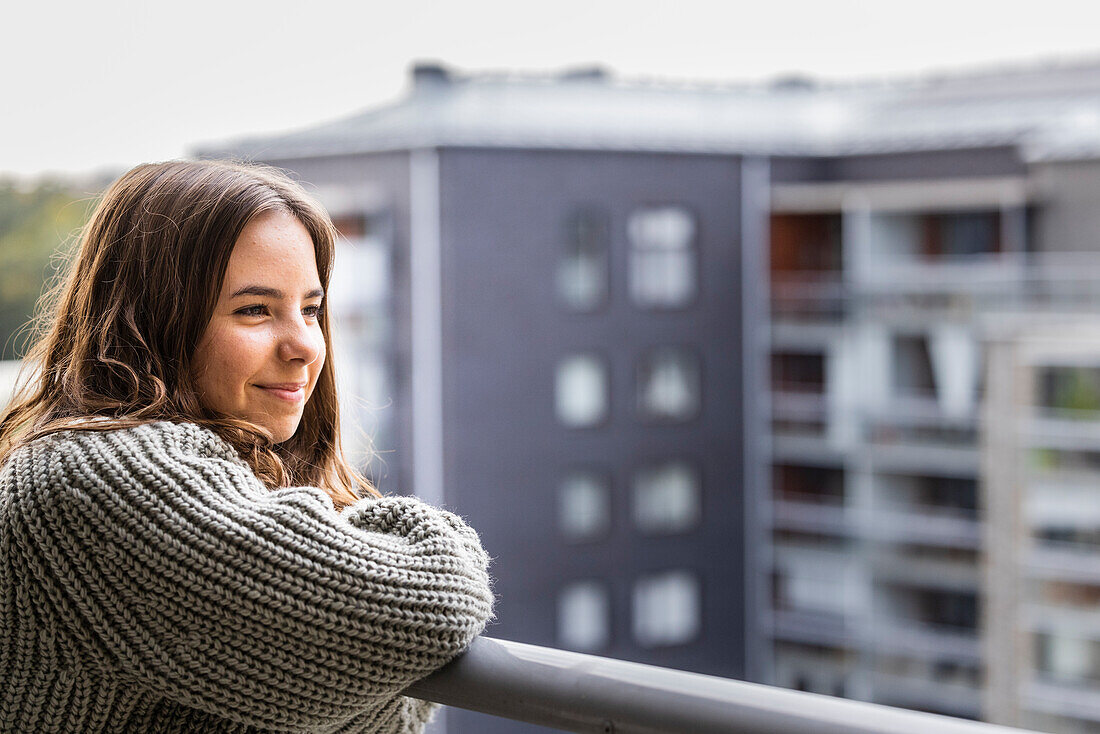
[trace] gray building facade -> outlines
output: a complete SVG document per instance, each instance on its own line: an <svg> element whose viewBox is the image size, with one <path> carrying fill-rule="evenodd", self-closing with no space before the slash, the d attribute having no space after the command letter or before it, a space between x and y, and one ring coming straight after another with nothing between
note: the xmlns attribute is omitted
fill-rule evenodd
<svg viewBox="0 0 1100 734"><path fill-rule="evenodd" d="M386 355L391 377L390 434L375 480L383 491L413 492L460 512L478 530L493 560L498 606L492 636L733 677L744 676L744 562L740 533L743 517L741 294L741 159L736 156L468 148L439 149L266 161L290 170L319 193L353 244L358 234L382 227L389 241L391 270ZM672 206L690 214L689 293L673 305L639 303L630 285L634 250L628 226L637 212ZM605 390L599 417L572 426L558 415L559 367L577 354L603 365ZM650 415L640 405L647 363L671 350L691 364L691 406L681 415ZM571 303L562 280L581 219L597 242L602 294L586 306ZM634 521L638 476L672 464L691 473L690 498L657 502L641 525ZM563 526L563 486L576 476L597 478L599 498L579 501L600 517L578 533ZM669 639L659 629L638 633L638 614L662 615L661 580L669 578L678 583L679 615L689 615ZM571 589L592 592L604 622L573 640L563 617ZM448 731L520 731L519 726L453 710L448 713ZM638 596L647 580L658 583L648 602ZM591 607L592 593L579 597L580 613Z"/></svg>

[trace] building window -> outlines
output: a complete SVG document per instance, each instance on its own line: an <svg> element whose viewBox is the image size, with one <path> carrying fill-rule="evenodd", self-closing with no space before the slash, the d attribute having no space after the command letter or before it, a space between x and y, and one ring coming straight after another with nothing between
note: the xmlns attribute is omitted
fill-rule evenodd
<svg viewBox="0 0 1100 734"><path fill-rule="evenodd" d="M977 629L980 610L976 593L922 589L914 593L915 602L914 607L918 614L918 621L935 626L950 627L973 630Z"/></svg>
<svg viewBox="0 0 1100 734"><path fill-rule="evenodd" d="M700 518L700 484L698 476L694 469L684 462L671 462L640 470L634 477L633 517L635 525L640 531L648 533L671 533L682 532L696 526Z"/></svg>
<svg viewBox="0 0 1100 734"><path fill-rule="evenodd" d="M1100 681L1100 644L1072 631L1066 634L1061 630L1037 633L1034 638L1036 667L1046 677L1078 685Z"/></svg>
<svg viewBox="0 0 1100 734"><path fill-rule="evenodd" d="M574 582L564 588L558 597L558 639L562 647L577 650L595 650L606 646L609 640L610 624L610 609L609 596L605 586L595 581Z"/></svg>
<svg viewBox="0 0 1100 734"><path fill-rule="evenodd" d="M1037 390L1039 406L1064 417L1080 416L1084 413L1100 412L1100 369L1093 367L1082 367L1067 366L1063 367L1047 367L1038 372Z"/></svg>
<svg viewBox="0 0 1100 734"><path fill-rule="evenodd" d="M686 305L694 296L697 291L695 241L696 227L694 217L685 209L675 205L640 209L631 214L628 223L628 235L631 243L630 266L630 292L634 303L643 308L671 308Z"/></svg>
<svg viewBox="0 0 1100 734"><path fill-rule="evenodd" d="M610 489L608 480L604 476L591 472L576 472L566 477L560 486L559 525L564 536L570 540L588 540L603 536L607 533L610 523Z"/></svg>
<svg viewBox="0 0 1100 734"><path fill-rule="evenodd" d="M953 257L995 254L1001 250L1001 211L977 211L946 213L929 215L923 218L922 249L924 255L934 257Z"/></svg>
<svg viewBox="0 0 1100 734"><path fill-rule="evenodd" d="M770 219L770 267L773 278L781 279L785 276L804 276L808 273L838 273L843 266L842 241L842 218L840 214L788 214L773 214Z"/></svg>
<svg viewBox="0 0 1100 734"><path fill-rule="evenodd" d="M822 394L826 391L825 358L824 353L795 353L773 352L771 356L771 384L773 392L779 392L809 394Z"/></svg>
<svg viewBox="0 0 1100 734"><path fill-rule="evenodd" d="M586 209L577 212L568 218L565 230L565 248L558 266L557 283L559 296L567 307L576 311L592 311L603 305L607 300L608 282L609 225L607 215L596 210Z"/></svg>
<svg viewBox="0 0 1100 734"><path fill-rule="evenodd" d="M772 468L772 485L773 497L779 501L819 504L843 505L845 496L845 475L843 469L824 467L775 464Z"/></svg>
<svg viewBox="0 0 1100 734"><path fill-rule="evenodd" d="M641 578L635 586L633 596L633 630L635 638L639 644L650 647L682 644L690 641L698 635L700 628L700 584L692 574L682 571L673 571Z"/></svg>
<svg viewBox="0 0 1100 734"><path fill-rule="evenodd" d="M598 357L591 355L573 355L562 360L558 365L556 376L556 410L559 420L565 425L571 427L587 427L597 425L605 419L608 413L608 371L605 363Z"/></svg>
<svg viewBox="0 0 1100 734"><path fill-rule="evenodd" d="M687 420L697 415L701 403L700 394L700 366L698 358L689 351L677 348L660 348L646 355L639 364L637 372L637 408L640 416L645 419L674 422Z"/></svg>

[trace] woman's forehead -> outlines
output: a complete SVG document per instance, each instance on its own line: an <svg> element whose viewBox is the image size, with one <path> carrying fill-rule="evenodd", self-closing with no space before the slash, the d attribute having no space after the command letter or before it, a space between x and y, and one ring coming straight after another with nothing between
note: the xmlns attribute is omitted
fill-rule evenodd
<svg viewBox="0 0 1100 734"><path fill-rule="evenodd" d="M294 294L302 293L320 287L314 243L307 229L297 218L286 212L276 211L259 215L247 224L236 241L228 263L223 291L231 294L252 285Z"/></svg>

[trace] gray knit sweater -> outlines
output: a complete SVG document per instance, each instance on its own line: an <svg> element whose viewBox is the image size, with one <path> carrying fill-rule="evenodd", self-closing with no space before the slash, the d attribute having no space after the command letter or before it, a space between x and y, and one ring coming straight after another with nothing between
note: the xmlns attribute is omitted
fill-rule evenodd
<svg viewBox="0 0 1100 734"><path fill-rule="evenodd" d="M319 488L266 489L227 443L199 425L162 423L106 432L68 431L39 439L15 451L0 473L0 732L419 732L432 706L400 695L405 687L451 660L481 631L492 610L486 556L475 533L456 516L407 497L363 499L339 514Z"/></svg>

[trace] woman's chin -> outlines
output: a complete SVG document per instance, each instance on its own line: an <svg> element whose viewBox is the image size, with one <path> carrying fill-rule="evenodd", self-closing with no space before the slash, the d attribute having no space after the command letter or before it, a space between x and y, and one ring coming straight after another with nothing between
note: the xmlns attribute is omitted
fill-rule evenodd
<svg viewBox="0 0 1100 734"><path fill-rule="evenodd" d="M279 444L289 440L295 435L300 423L300 416L283 420L271 420L270 416L266 416L262 419L254 420L254 422L268 433L273 443Z"/></svg>
<svg viewBox="0 0 1100 734"><path fill-rule="evenodd" d="M283 443L293 438L297 430L298 424L297 422L291 427L272 431L273 443Z"/></svg>

